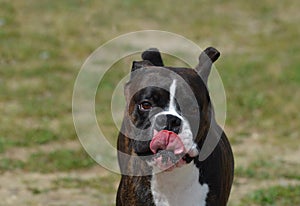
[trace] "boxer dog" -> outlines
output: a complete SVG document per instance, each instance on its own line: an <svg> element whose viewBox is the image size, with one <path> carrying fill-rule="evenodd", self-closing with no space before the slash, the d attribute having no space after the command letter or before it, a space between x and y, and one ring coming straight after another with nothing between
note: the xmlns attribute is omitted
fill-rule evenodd
<svg viewBox="0 0 300 206"><path fill-rule="evenodd" d="M209 47L200 54L199 62L195 69L178 67L168 67L164 66L160 53L157 49L149 49L142 53L142 61L133 61L130 80L125 86L126 108L121 131L118 137L118 156L119 164L122 175L117 194L116 206L225 206L228 200L233 179L234 163L232 151L228 140L224 132L216 122L212 103L206 86L213 62L217 60L220 54L215 48Z"/></svg>

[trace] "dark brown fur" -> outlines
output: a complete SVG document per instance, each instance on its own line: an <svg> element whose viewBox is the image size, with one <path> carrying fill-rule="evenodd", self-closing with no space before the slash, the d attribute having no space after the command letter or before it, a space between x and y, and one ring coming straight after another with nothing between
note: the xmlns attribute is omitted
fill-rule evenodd
<svg viewBox="0 0 300 206"><path fill-rule="evenodd" d="M145 174L150 174L151 169L145 161L135 162L134 158L130 158L137 155L134 150L134 140L128 136L131 134L130 121L134 121L130 115L134 109L134 105L129 104L131 100L126 99L130 110L125 112L122 127L123 134L121 131L118 138L119 164L122 174L136 174L137 176L122 175L117 195L117 206L155 206L151 191L151 180L152 176L142 176ZM206 206L225 206L228 200L233 179L234 163L233 156L229 142L225 134L218 125L211 125L220 132L221 138L215 139L218 143L211 154L205 160L201 161L196 157L189 163L196 165L199 169L199 182L208 184L209 188L209 192L206 201ZM206 87L207 79L211 65L220 55L216 49L210 47L205 50L205 54L200 55L199 64L196 69L164 67L173 71L180 75L188 84L192 90L200 107L200 115L201 119L195 140L201 152L206 150L202 147L209 130L211 122L214 118L213 110L208 91ZM132 71L153 65L156 66L163 66L163 64L158 50L153 49L148 51L144 52L142 56L145 62L134 62ZM130 97L130 86L137 87L138 83L134 81L132 85L128 84L125 92L126 98ZM131 156L125 157L120 152L127 154ZM209 138L218 138L211 135Z"/></svg>

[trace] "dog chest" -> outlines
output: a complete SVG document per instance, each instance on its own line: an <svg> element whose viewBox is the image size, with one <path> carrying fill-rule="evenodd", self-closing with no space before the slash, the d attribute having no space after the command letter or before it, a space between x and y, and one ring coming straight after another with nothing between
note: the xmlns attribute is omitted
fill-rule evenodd
<svg viewBox="0 0 300 206"><path fill-rule="evenodd" d="M209 191L209 188L207 184L199 184L199 170L194 164L190 164L183 167L174 169L173 171L168 172L164 172L153 175L151 181L151 191L153 196L154 202L156 206L180 206L184 205L195 206L206 206L206 198Z"/></svg>

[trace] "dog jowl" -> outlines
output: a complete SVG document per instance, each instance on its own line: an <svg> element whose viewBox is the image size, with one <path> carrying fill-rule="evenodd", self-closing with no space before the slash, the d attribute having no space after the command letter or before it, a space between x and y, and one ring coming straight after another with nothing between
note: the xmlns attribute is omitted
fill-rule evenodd
<svg viewBox="0 0 300 206"><path fill-rule="evenodd" d="M118 138L118 157L122 176L117 195L117 206L133 205L170 206L192 205L203 206L219 206L226 205L229 195L233 179L233 157L230 145L224 132L216 122L209 94L206 86L212 63L217 60L220 54L216 49L209 47L201 53L198 64L195 69L178 67L165 67L158 49L150 49L142 53L142 60L133 62L130 80L125 87L125 94L127 105L121 131ZM201 158L202 153L206 154L205 158Z"/></svg>

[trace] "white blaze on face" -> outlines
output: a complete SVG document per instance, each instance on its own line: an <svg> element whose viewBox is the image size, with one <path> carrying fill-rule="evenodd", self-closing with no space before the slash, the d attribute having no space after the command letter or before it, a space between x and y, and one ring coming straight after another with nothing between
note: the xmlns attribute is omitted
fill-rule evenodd
<svg viewBox="0 0 300 206"><path fill-rule="evenodd" d="M172 84L171 84L169 92L170 92L170 98L169 107L167 112L161 112L166 115L167 114L173 115L181 119L182 123L182 127L179 134L178 134L184 145L187 153L192 157L198 156L199 152L197 148L197 144L193 141L193 137L189 122L176 111L175 95L176 93L177 84L176 80L173 80Z"/></svg>
<svg viewBox="0 0 300 206"><path fill-rule="evenodd" d="M183 205L198 206L206 206L206 198L209 191L209 188L207 184L201 185L198 180L199 176L199 170L195 165L191 163L182 167L175 168L174 170L167 172L157 173L154 167L151 183L151 191L153 196L154 202L156 206L179 206ZM192 157L196 157L199 153L197 148L197 144L193 141L193 137L189 122L182 116L177 112L175 98L177 83L174 79L170 87L170 97L169 106L166 111L161 112L155 115L154 121L160 115L172 115L178 117L181 121L181 129L178 135L184 145L186 152Z"/></svg>
<svg viewBox="0 0 300 206"><path fill-rule="evenodd" d="M173 113L179 114L176 111L175 97L176 89L176 80L173 80L173 81L170 87L170 96L169 111L171 112L175 112Z"/></svg>
<svg viewBox="0 0 300 206"><path fill-rule="evenodd" d="M169 92L170 94L169 99L170 97L169 104L169 105L166 111L164 111L157 113L154 117L154 121L155 123L157 117L161 115L172 115L178 117L181 121L181 128L179 133L178 134L185 148L186 153L191 157L196 157L199 153L197 146L193 139L193 136L190 125L187 119L186 119L177 112L176 107L175 96L176 92L177 84L176 80L173 80L170 86ZM159 131L153 130L154 135Z"/></svg>

